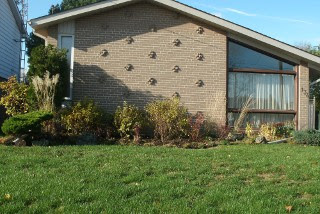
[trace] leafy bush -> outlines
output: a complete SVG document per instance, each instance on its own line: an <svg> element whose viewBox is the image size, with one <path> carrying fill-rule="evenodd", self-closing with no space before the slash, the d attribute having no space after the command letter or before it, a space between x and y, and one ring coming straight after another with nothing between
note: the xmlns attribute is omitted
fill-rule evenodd
<svg viewBox="0 0 320 214"><path fill-rule="evenodd" d="M223 125L216 128L216 135L217 135L216 137L221 140L223 140L227 138L231 132L232 130L230 126L226 125Z"/></svg>
<svg viewBox="0 0 320 214"><path fill-rule="evenodd" d="M61 115L61 124L66 128L69 135L77 136L89 133L93 133L95 135L100 136L110 127L111 121L111 116L103 112L93 101L89 100L85 100L75 104L70 110Z"/></svg>
<svg viewBox="0 0 320 214"><path fill-rule="evenodd" d="M146 110L149 115L149 119L154 126L154 130L155 136L160 138L161 142L164 143L165 141L173 138L185 136L187 132L188 124L188 112L186 108L180 105L180 102L178 98L170 99L159 101L155 101L150 103L146 106Z"/></svg>
<svg viewBox="0 0 320 214"><path fill-rule="evenodd" d="M289 138L287 137L292 137L293 133L295 130L295 123L290 121L283 123L279 123L275 124L276 130L277 130L276 133L277 136L284 137Z"/></svg>
<svg viewBox="0 0 320 214"><path fill-rule="evenodd" d="M130 105L126 102L125 101L122 107L118 107L115 113L114 122L115 125L121 137L131 138L133 135L136 142L140 140L140 132L145 123L145 117L144 113L135 106L134 105Z"/></svg>
<svg viewBox="0 0 320 214"><path fill-rule="evenodd" d="M3 132L7 135L20 135L29 133L33 133L40 132L41 130L41 123L44 121L49 120L53 117L52 113L41 111L35 111L26 114L22 114L14 116L6 120L3 124L1 128Z"/></svg>
<svg viewBox="0 0 320 214"><path fill-rule="evenodd" d="M245 131L245 135L246 133L247 137L252 138L254 135L254 131L252 125L249 123L247 123Z"/></svg>
<svg viewBox="0 0 320 214"><path fill-rule="evenodd" d="M28 112L32 109L32 100L30 94L30 88L28 85L21 83L18 82L15 76L8 78L8 81L4 82L0 82L0 88L2 91L2 95L0 101L0 105L3 105L6 109L6 113L10 116L12 116L20 114L24 114Z"/></svg>
<svg viewBox="0 0 320 214"><path fill-rule="evenodd" d="M315 130L306 130L304 131L297 131L293 133L294 141L299 144L315 145L320 146L320 132Z"/></svg>
<svg viewBox="0 0 320 214"><path fill-rule="evenodd" d="M262 136L266 138L266 140L271 141L283 138L287 138L292 136L293 131L295 130L295 126L293 122L286 122L284 123L271 123L263 124L260 128L259 132L259 136Z"/></svg>
<svg viewBox="0 0 320 214"><path fill-rule="evenodd" d="M59 82L57 85L57 92L55 98L55 103L57 107L61 106L61 103L64 97L67 96L67 89L69 77L69 66L67 60L67 54L66 50L62 50L50 45L47 46L41 45L36 47L32 50L31 55L29 59L29 70L27 74L28 79L30 83L33 77L39 76L39 77L43 78L47 71L50 73L50 78L54 75L59 74Z"/></svg>
<svg viewBox="0 0 320 214"><path fill-rule="evenodd" d="M191 140L194 141L199 141L201 136L200 137L200 132L203 125L205 121L205 118L203 114L204 113L198 112L196 115L192 116L189 117L189 125L190 127L189 134L188 134Z"/></svg>

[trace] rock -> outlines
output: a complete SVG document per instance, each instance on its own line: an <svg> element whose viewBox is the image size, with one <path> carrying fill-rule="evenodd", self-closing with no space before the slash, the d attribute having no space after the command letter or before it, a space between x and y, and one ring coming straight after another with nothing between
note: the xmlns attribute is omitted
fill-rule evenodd
<svg viewBox="0 0 320 214"><path fill-rule="evenodd" d="M266 138L262 136L258 136L255 141L257 144L266 144L267 142Z"/></svg>
<svg viewBox="0 0 320 214"><path fill-rule="evenodd" d="M22 138L18 137L20 138L16 138L13 142L15 146L19 147L23 147L27 146L27 145L26 141Z"/></svg>
<svg viewBox="0 0 320 214"><path fill-rule="evenodd" d="M244 134L242 133L229 133L227 138L225 139L232 142L236 141L240 141L244 139Z"/></svg>

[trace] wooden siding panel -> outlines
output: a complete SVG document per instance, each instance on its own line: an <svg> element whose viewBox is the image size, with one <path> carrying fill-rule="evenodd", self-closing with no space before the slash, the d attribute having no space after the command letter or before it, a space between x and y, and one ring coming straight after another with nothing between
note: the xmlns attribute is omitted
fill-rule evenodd
<svg viewBox="0 0 320 214"><path fill-rule="evenodd" d="M0 77L7 78L11 76L15 75L19 76L20 72L19 68L20 60L19 61L20 55L20 42L16 42L20 40L20 32L14 17L7 0L2 0L0 3L0 27L1 25L0 32Z"/></svg>

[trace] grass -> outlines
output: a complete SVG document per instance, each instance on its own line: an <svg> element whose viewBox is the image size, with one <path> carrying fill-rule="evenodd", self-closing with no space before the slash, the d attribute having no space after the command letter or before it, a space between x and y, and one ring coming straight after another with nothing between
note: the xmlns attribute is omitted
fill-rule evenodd
<svg viewBox="0 0 320 214"><path fill-rule="evenodd" d="M320 147L306 147L295 145L281 144L283 145L244 145L222 146L207 150L190 150L155 147L105 146L32 147L28 148L20 148L0 146L0 213L287 213L285 206L293 206L292 213L320 213ZM13 198L9 200L3 199L5 194L9 194Z"/></svg>

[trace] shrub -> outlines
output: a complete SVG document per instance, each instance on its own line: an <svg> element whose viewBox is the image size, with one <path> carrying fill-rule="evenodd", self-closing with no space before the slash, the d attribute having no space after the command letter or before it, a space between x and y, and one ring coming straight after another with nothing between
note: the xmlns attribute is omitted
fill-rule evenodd
<svg viewBox="0 0 320 214"><path fill-rule="evenodd" d="M41 124L42 122L50 119L53 117L52 113L47 112L43 111L35 111L26 114L22 114L14 116L4 121L4 122L1 128L4 134L9 135L20 135L30 133L36 133L41 131Z"/></svg>
<svg viewBox="0 0 320 214"><path fill-rule="evenodd" d="M56 87L59 81L59 74L53 75L51 79L50 76L49 72L46 72L46 73L43 78L42 78L38 76L32 78L32 83L34 90L36 96L38 101L38 105L39 109L51 112L53 112L55 108L54 99L56 92Z"/></svg>
<svg viewBox="0 0 320 214"><path fill-rule="evenodd" d="M97 136L102 136L102 130L107 129L110 125L110 119L109 115L105 114L93 101L89 100L85 100L75 104L72 108L61 115L61 123L66 129L69 135L76 136L82 135L84 134L91 133Z"/></svg>
<svg viewBox="0 0 320 214"><path fill-rule="evenodd" d="M275 124L276 130L277 128L276 134L277 136L284 137L289 138L287 137L292 137L293 133L295 129L295 123L293 122L288 121L288 122L283 123L279 123Z"/></svg>
<svg viewBox="0 0 320 214"><path fill-rule="evenodd" d="M248 135L246 136L250 138L254 137L254 131L252 125L249 123L247 123L245 131L245 134Z"/></svg>
<svg viewBox="0 0 320 214"><path fill-rule="evenodd" d="M194 141L199 141L201 136L200 137L200 132L203 125L205 121L205 118L203 114L204 113L198 112L196 115L192 116L189 117L189 125L190 127L189 134L188 134L191 140Z"/></svg>
<svg viewBox="0 0 320 214"><path fill-rule="evenodd" d="M69 66L67 60L67 54L66 50L61 50L51 45L46 46L42 45L36 47L32 50L31 55L29 59L29 68L27 76L30 83L34 77L38 76L43 78L48 70L51 78L54 75L59 74L60 79L57 85L57 92L55 96L55 104L57 107L61 106L61 103L64 97L67 96L67 89L69 77Z"/></svg>
<svg viewBox="0 0 320 214"><path fill-rule="evenodd" d="M259 136L261 136L265 137L267 141L271 141L276 140L277 135L275 134L277 134L277 130L274 124L272 123L265 123L267 124L262 124L259 131Z"/></svg>
<svg viewBox="0 0 320 214"><path fill-rule="evenodd" d="M2 91L2 95L0 101L0 105L3 105L6 109L6 113L10 116L12 116L20 114L24 114L28 112L32 109L32 100L30 94L30 88L28 85L21 83L18 82L15 76L8 78L8 81L0 83L0 88Z"/></svg>
<svg viewBox="0 0 320 214"><path fill-rule="evenodd" d="M115 127L116 127L121 137L129 138L133 136L134 136L135 143L136 142L140 141L140 136L141 128L144 126L145 122L145 117L144 113L135 106L134 105L130 105L126 102L125 101L122 107L118 107L115 113L114 120Z"/></svg>
<svg viewBox="0 0 320 214"><path fill-rule="evenodd" d="M146 110L149 115L150 120L154 126L154 132L155 136L160 138L161 142L163 143L167 140L177 137L181 137L186 135L188 126L188 112L185 107L181 106L178 97L173 99L169 99L160 101L155 101L150 103L146 106Z"/></svg>
<svg viewBox="0 0 320 214"><path fill-rule="evenodd" d="M227 138L231 132L232 130L230 126L226 125L223 125L216 128L216 134L218 139L223 140Z"/></svg>
<svg viewBox="0 0 320 214"><path fill-rule="evenodd" d="M295 124L292 122L287 122L283 123L270 123L264 124L260 127L259 136L262 136L266 138L266 140L271 141L283 138L287 138L292 136L293 132L295 129Z"/></svg>
<svg viewBox="0 0 320 214"><path fill-rule="evenodd" d="M320 132L315 130L306 130L304 131L297 131L293 133L294 141L299 144L315 145L320 146Z"/></svg>

